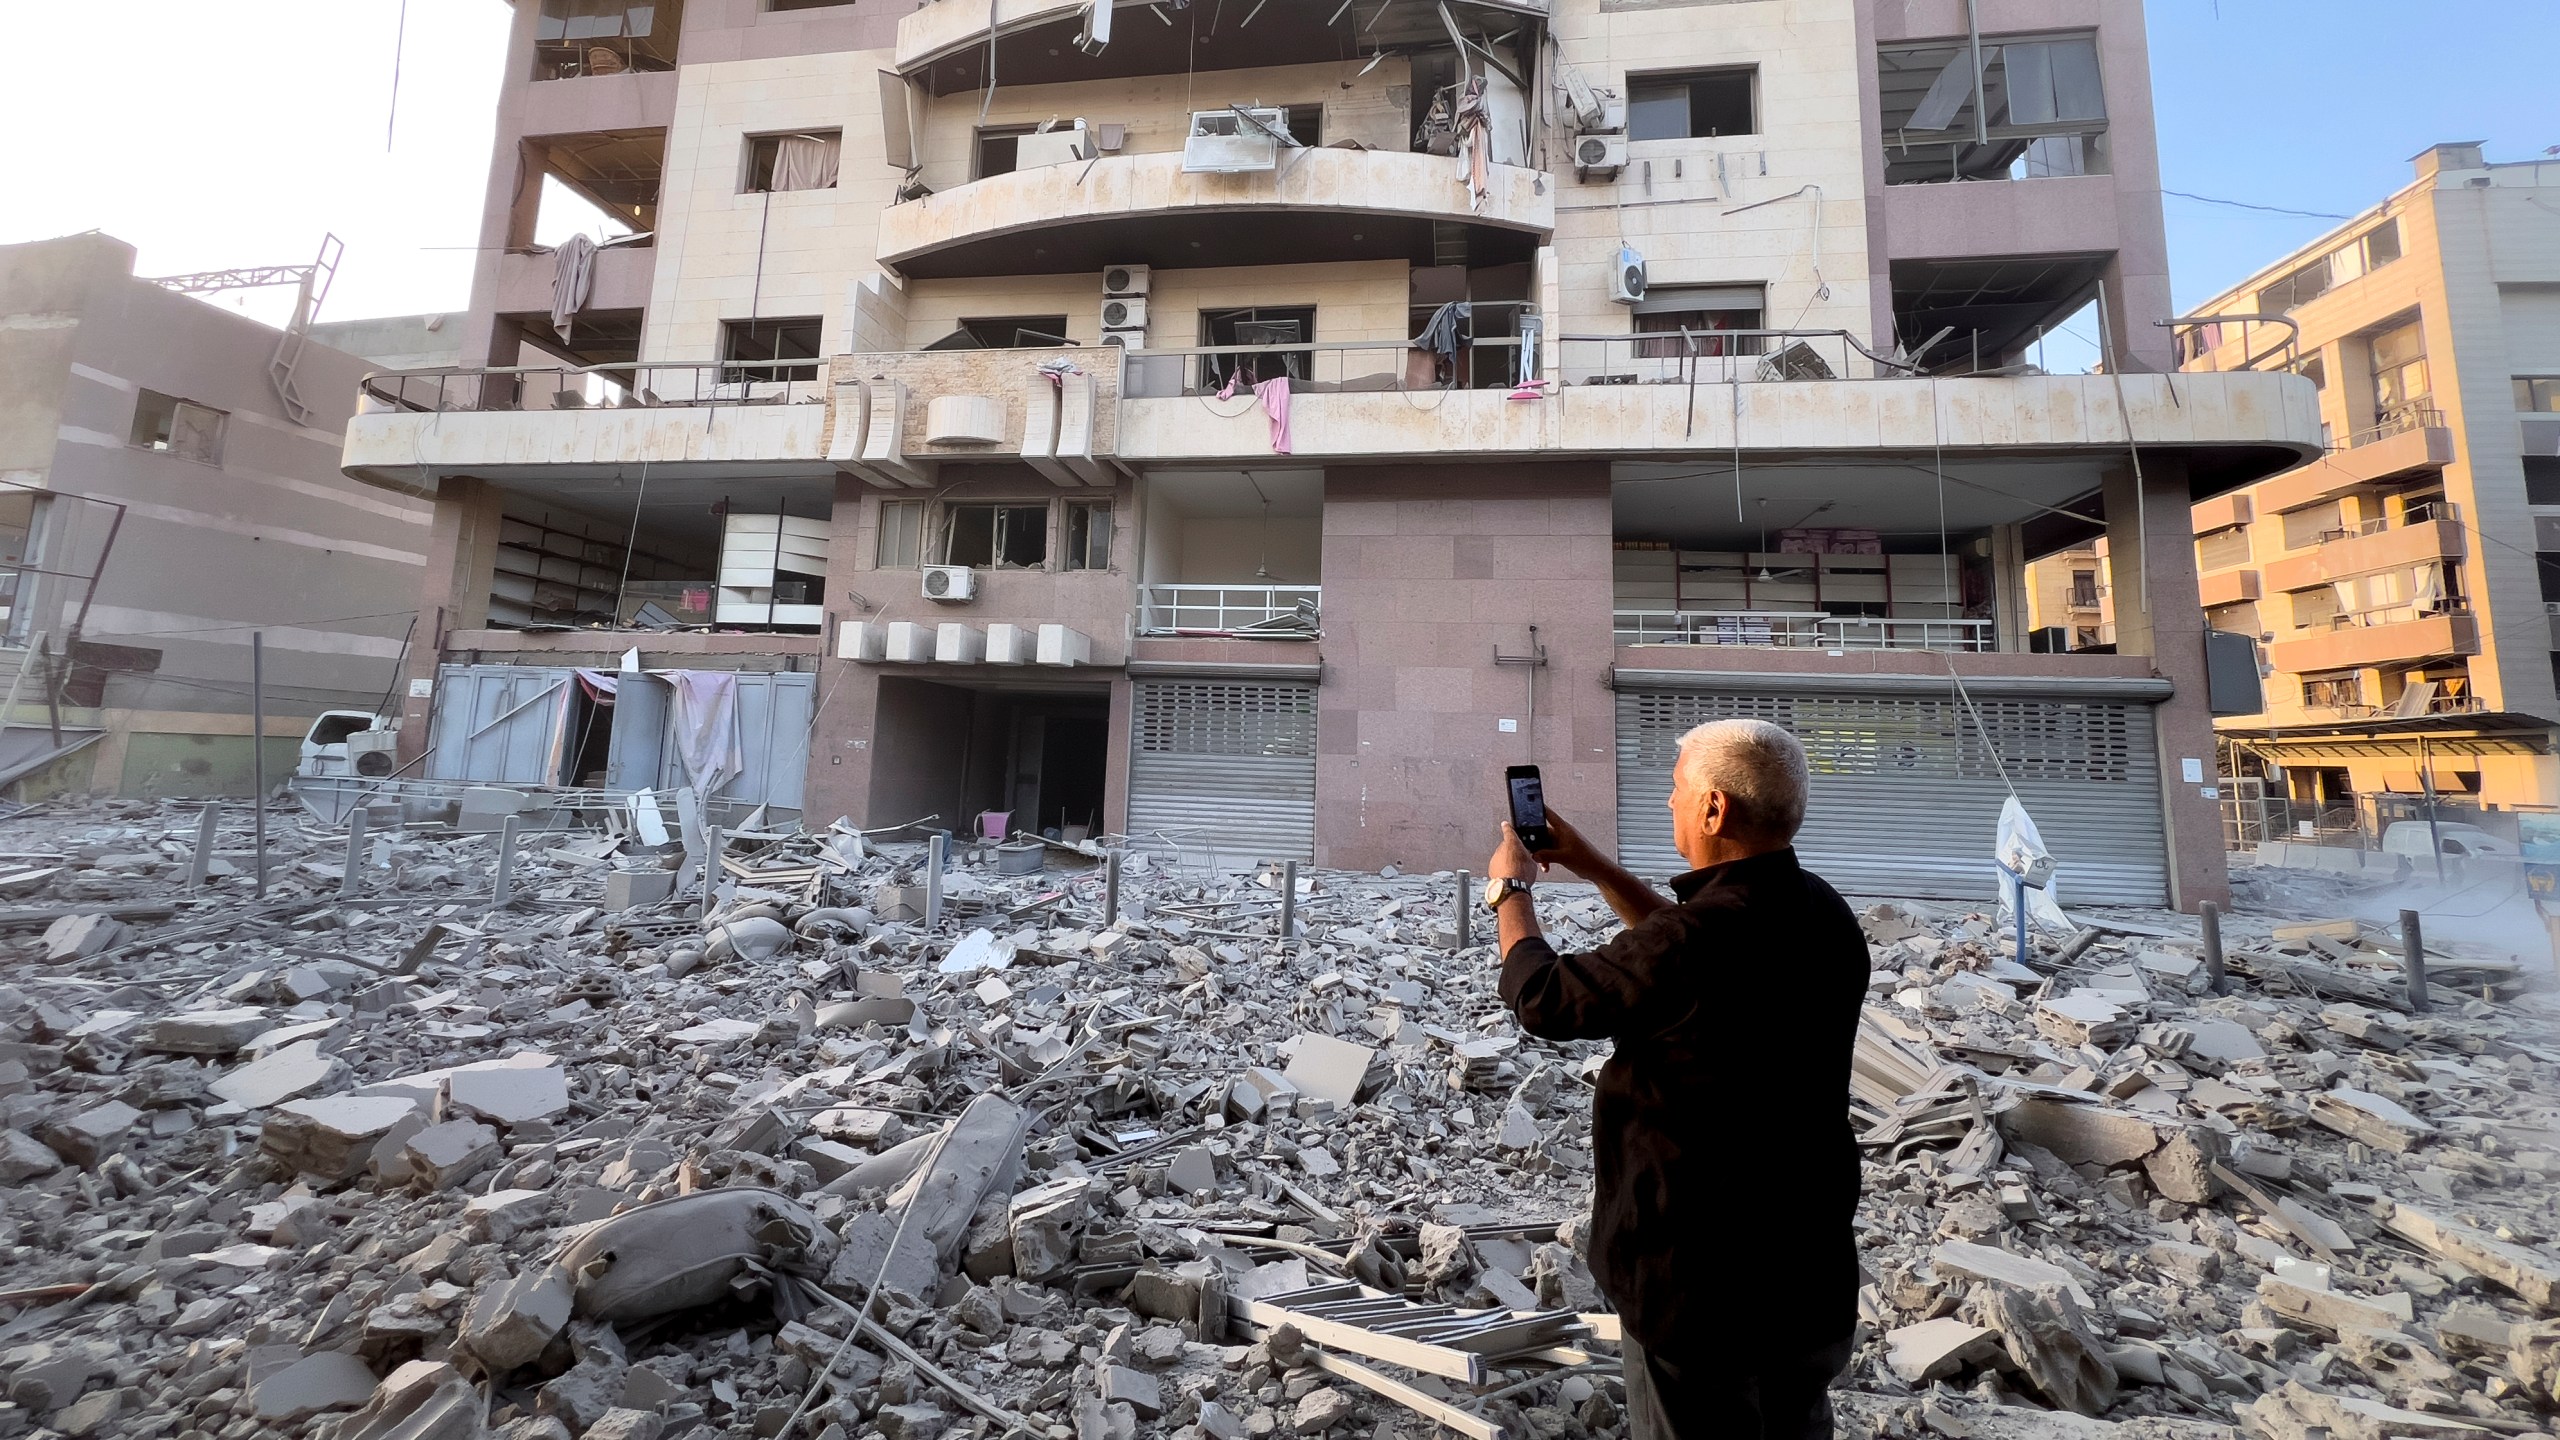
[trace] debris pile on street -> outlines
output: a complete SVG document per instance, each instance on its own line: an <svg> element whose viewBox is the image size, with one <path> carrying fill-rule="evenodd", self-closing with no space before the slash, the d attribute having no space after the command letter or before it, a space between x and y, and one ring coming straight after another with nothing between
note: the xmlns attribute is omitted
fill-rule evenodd
<svg viewBox="0 0 2560 1440"><path fill-rule="evenodd" d="M17 817L0 840L0 1435L644 1440L682 1434L1216 1440L1453 1432L1480 1440L1600 1440L1626 1433L1615 1326L1580 1254L1592 1176L1589 1089L1607 1047L1525 1038L1500 1007L1489 925L1452 877L1213 867L1053 844L937 848L834 828L641 840L638 827L309 833L276 811L263 898L239 814L219 834L182 807L108 802ZM2225 994L2188 916L2114 917L2019 960L1995 918L1960 907L1889 902L1865 910L1875 974L1845 1104L1866 1151L1860 1344L1838 1398L1847 1435L2363 1438L2545 1433L2559 1384L2560 1003L2515 959L2436 945L2418 1011L2394 945L2355 926L2224 916ZM1590 890L1554 886L1539 908L1560 947L1596 944L1616 923ZM1783 1017L1734 1016L1735 1043L1782 1056ZM1736 1155L1734 1184L1791 1185Z"/></svg>

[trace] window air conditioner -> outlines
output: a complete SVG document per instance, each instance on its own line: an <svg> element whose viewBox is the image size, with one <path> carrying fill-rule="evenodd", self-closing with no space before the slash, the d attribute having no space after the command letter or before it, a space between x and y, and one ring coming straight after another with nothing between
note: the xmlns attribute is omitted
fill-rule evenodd
<svg viewBox="0 0 2560 1440"><path fill-rule="evenodd" d="M922 595L929 600L956 603L971 600L974 594L974 572L970 566L930 565L922 568Z"/></svg>
<svg viewBox="0 0 2560 1440"><path fill-rule="evenodd" d="M1644 299L1648 287L1645 257L1631 247L1622 246L1611 274L1610 295L1613 301L1623 304L1634 304Z"/></svg>
<svg viewBox="0 0 2560 1440"><path fill-rule="evenodd" d="M1114 296L1105 299L1101 304L1100 323L1104 330L1143 329L1147 324L1147 300L1142 296Z"/></svg>
<svg viewBox="0 0 2560 1440"><path fill-rule="evenodd" d="M1188 173L1244 173L1275 170L1282 137L1288 133L1286 111L1278 108L1234 108L1193 113L1183 153L1183 170Z"/></svg>
<svg viewBox="0 0 2560 1440"><path fill-rule="evenodd" d="M1102 275L1102 289L1105 296L1146 296L1151 286L1151 268L1146 265L1114 265L1106 268Z"/></svg>
<svg viewBox="0 0 2560 1440"><path fill-rule="evenodd" d="M1628 140L1623 134L1587 134L1578 137L1575 142L1574 155L1577 172L1582 176L1615 175L1624 168L1628 160Z"/></svg>

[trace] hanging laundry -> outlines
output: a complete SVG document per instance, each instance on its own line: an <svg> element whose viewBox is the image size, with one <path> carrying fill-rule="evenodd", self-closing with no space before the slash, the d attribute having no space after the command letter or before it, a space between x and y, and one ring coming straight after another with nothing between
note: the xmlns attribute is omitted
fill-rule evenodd
<svg viewBox="0 0 2560 1440"><path fill-rule="evenodd" d="M737 675L725 672L674 670L658 672L673 688L679 754L690 782L704 798L716 796L726 784L743 773L743 756L739 736Z"/></svg>
<svg viewBox="0 0 2560 1440"><path fill-rule="evenodd" d="M1291 388L1289 377L1282 376L1254 385L1254 392L1266 411L1270 427L1270 443L1274 454L1291 454L1293 444L1290 427Z"/></svg>
<svg viewBox="0 0 2560 1440"><path fill-rule="evenodd" d="M1472 329L1472 304L1465 301L1451 301L1438 306L1423 328L1421 335L1410 342L1415 348L1430 351L1454 370L1461 345Z"/></svg>
<svg viewBox="0 0 2560 1440"><path fill-rule="evenodd" d="M571 339L572 317L585 306L591 295L596 243L584 234L572 236L556 250L550 314L553 328L562 341Z"/></svg>

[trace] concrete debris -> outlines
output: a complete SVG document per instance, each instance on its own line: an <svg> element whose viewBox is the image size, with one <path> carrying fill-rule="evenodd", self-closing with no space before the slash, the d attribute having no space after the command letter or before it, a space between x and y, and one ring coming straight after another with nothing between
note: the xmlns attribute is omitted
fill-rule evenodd
<svg viewBox="0 0 2560 1440"><path fill-rule="evenodd" d="M121 801L20 816L7 847L44 862L10 897L85 922L19 933L0 976L0 1378L0 1431L347 1440L635 1440L780 1431L913 1440L1014 1432L1056 1440L1240 1440L1449 1432L1480 1440L1621 1440L1625 1391L1607 1365L1613 1332L1582 1255L1592 1163L1589 1095L1605 1046L1532 1041L1501 1015L1489 926L1453 954L1455 879L1301 872L1296 944L1277 943L1277 883L1124 855L1119 915L1102 913L1102 875L1055 846L1042 874L1003 874L998 852L959 846L928 931L920 843L733 832L711 890L658 893L678 854L616 831L527 832L495 909L496 834L376 821L372 864L340 895L342 841L271 822L280 859L263 902L242 867L183 889L196 812ZM2471 952L2443 956L2434 1007L2409 1013L2387 948L2356 927L2226 915L2229 993L2213 993L2191 919L2111 914L2085 946L2018 957L1987 914L1898 901L1866 911L1875 981L1859 1036L1851 1118L1866 1153L1860 1342L1839 1391L1845 1436L2156 1440L2536 1433L2551 1427L2560 1383L2560 1006L2530 966ZM1616 928L1596 895L1547 885L1541 917L1563 946L1594 944ZM1765 1083L1793 1083L1790 1059L1737 1014L1735 1045Z"/></svg>

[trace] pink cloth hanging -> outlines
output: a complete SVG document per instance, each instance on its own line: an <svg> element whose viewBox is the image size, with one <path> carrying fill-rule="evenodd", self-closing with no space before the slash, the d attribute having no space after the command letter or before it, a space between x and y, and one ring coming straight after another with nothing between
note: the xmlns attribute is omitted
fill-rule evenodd
<svg viewBox="0 0 2560 1440"><path fill-rule="evenodd" d="M1254 392L1267 412L1270 426L1270 444L1274 453L1285 455L1293 452L1290 428L1290 379L1285 375L1254 385Z"/></svg>

